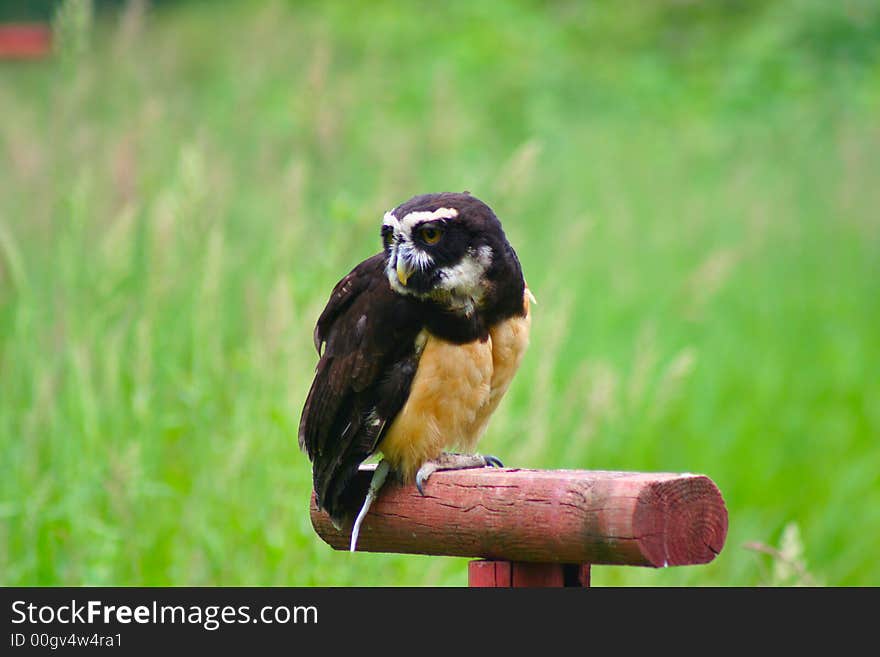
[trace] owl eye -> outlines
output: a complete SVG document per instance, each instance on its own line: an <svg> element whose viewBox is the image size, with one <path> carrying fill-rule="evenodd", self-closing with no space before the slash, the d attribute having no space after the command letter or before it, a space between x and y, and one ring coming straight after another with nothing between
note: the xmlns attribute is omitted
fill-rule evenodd
<svg viewBox="0 0 880 657"><path fill-rule="evenodd" d="M425 243L429 245L433 245L439 242L442 236L443 232L441 228L434 226L426 226L418 230L418 237Z"/></svg>
<svg viewBox="0 0 880 657"><path fill-rule="evenodd" d="M394 237L393 230L383 230L382 233L383 246L386 248L390 248L393 242Z"/></svg>

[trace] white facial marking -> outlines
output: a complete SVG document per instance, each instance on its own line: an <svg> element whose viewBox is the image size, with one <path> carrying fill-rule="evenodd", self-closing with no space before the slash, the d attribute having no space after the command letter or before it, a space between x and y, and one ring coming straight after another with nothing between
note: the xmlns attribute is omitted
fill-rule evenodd
<svg viewBox="0 0 880 657"><path fill-rule="evenodd" d="M411 235L412 228L421 223L443 219L452 219L458 216L458 210L454 208L439 208L433 211L416 211L406 214L400 221L401 228L406 232L407 236Z"/></svg>
<svg viewBox="0 0 880 657"><path fill-rule="evenodd" d="M433 263L433 259L431 255L415 246L412 242L407 241L401 243L397 249L397 257L402 258L413 266L418 270L423 271L427 270Z"/></svg>
<svg viewBox="0 0 880 657"><path fill-rule="evenodd" d="M412 230L416 225L430 221L445 219L452 219L458 216L458 210L454 208L439 208L432 211L414 211L407 214L401 218L397 218L391 211L385 213L383 220L383 226L391 226L395 231L395 235L401 235L407 238L411 237Z"/></svg>
<svg viewBox="0 0 880 657"><path fill-rule="evenodd" d="M450 307L463 310L468 314L472 313L474 309L482 300L486 292L485 279L485 274L491 264L493 255L491 248L485 244L478 249L469 249L467 254L458 264L440 269L440 280L433 294L442 298Z"/></svg>
<svg viewBox="0 0 880 657"><path fill-rule="evenodd" d="M414 229L426 222L455 218L459 214L456 208L443 207L432 211L415 211L408 213L401 218L396 217L392 211L386 212L383 218L383 226L392 228L394 233L392 249L386 268L387 277L393 289L401 294L413 294L412 290L403 285L397 277L396 264L400 259L412 268L422 271L429 269L434 263L433 259L430 254L415 245L412 236Z"/></svg>

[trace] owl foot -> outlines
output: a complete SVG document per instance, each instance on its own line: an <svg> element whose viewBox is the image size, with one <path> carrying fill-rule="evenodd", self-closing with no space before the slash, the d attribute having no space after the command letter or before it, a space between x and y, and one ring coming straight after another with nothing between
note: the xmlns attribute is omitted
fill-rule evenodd
<svg viewBox="0 0 880 657"><path fill-rule="evenodd" d="M437 471L466 469L488 467L503 467L502 463L497 457L489 455L449 453L444 452L435 460L425 462L416 474L416 487L421 495L425 495L423 487L430 475Z"/></svg>

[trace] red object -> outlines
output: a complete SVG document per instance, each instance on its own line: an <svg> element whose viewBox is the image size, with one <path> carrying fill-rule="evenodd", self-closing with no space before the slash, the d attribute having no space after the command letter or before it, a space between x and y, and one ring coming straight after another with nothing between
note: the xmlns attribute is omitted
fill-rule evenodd
<svg viewBox="0 0 880 657"><path fill-rule="evenodd" d="M45 57L51 52L51 30L46 24L36 23L23 23L21 24L0 24L0 59L37 59Z"/></svg>
<svg viewBox="0 0 880 657"><path fill-rule="evenodd" d="M570 470L524 470L485 468L434 473L426 484L424 497L411 485L402 485L389 478L364 520L357 547L361 551L459 556L487 559L469 566L470 580L473 586L539 586L586 585L589 581L589 567L580 564L630 565L658 567L710 563L723 548L728 528L728 514L718 487L704 475ZM312 495L311 520L316 533L334 549L349 549L350 527L335 529L326 513L318 511ZM354 481L356 499L364 495L374 467L363 467Z"/></svg>
<svg viewBox="0 0 880 657"><path fill-rule="evenodd" d="M468 563L468 582L470 587L491 588L524 587L590 587L590 564L575 565L571 564L560 564L475 560Z"/></svg>

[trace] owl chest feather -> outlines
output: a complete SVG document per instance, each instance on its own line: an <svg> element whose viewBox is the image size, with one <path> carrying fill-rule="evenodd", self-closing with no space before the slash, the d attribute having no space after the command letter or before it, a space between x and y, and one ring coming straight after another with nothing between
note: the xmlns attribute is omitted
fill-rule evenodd
<svg viewBox="0 0 880 657"><path fill-rule="evenodd" d="M442 339L425 330L416 338L421 350L417 371L411 385L409 396L378 446L384 457L406 481L411 481L423 463L438 457L442 451L454 448L469 452L474 450L493 413L513 379L527 346L531 318L526 298L524 315L506 319L490 329L486 339L463 344L456 344Z"/></svg>

